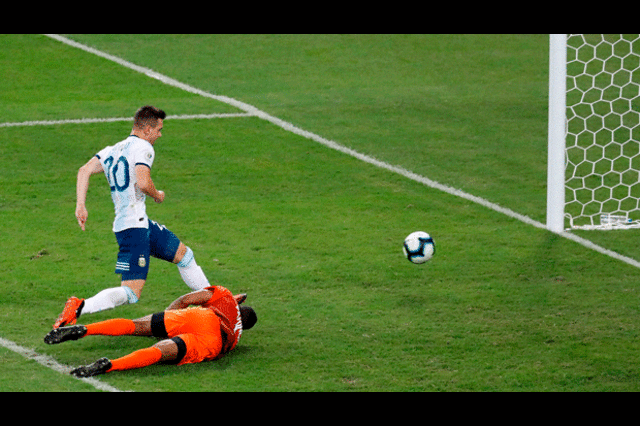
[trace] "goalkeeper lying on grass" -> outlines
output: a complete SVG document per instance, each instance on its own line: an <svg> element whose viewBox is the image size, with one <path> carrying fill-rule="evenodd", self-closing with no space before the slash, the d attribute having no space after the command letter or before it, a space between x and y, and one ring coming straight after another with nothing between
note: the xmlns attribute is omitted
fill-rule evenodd
<svg viewBox="0 0 640 426"><path fill-rule="evenodd" d="M76 340L89 335L123 336L122 335L161 337L165 339L148 348L139 350L113 361L103 357L92 364L74 369L71 374L78 377L88 377L109 372L145 367L160 362L167 362L179 365L218 359L235 348L244 330L250 329L257 321L257 317L252 307L240 306L246 298L246 294L233 295L229 290L221 286L213 286L184 295L177 299L163 312L156 313L136 320L120 319L113 319L91 324L62 327L54 329L45 336L44 341L48 344L56 344L69 340Z"/></svg>

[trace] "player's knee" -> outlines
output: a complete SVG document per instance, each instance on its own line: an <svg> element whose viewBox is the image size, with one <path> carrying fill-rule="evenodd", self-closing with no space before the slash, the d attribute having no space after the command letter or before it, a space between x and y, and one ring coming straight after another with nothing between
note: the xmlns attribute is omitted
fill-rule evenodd
<svg viewBox="0 0 640 426"><path fill-rule="evenodd" d="M193 251L190 248L185 246L186 250L180 261L177 264L178 267L186 267L193 261L194 257Z"/></svg>
<svg viewBox="0 0 640 426"><path fill-rule="evenodd" d="M178 264L184 257L188 249L188 248L184 243L180 242L179 243L179 244L173 259L173 264Z"/></svg>
<svg viewBox="0 0 640 426"><path fill-rule="evenodd" d="M136 291L130 287L125 285L121 286L123 287L125 291L127 296L127 300L125 303L131 304L135 304L139 301L141 289L139 289Z"/></svg>
<svg viewBox="0 0 640 426"><path fill-rule="evenodd" d="M179 362L179 358L180 352L179 347L173 339L166 339L157 343L153 346L161 351L161 362Z"/></svg>

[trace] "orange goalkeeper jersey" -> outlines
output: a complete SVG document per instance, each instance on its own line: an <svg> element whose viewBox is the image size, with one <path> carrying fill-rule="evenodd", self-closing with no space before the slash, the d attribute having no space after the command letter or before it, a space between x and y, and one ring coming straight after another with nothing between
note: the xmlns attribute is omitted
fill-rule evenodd
<svg viewBox="0 0 640 426"><path fill-rule="evenodd" d="M239 305L238 304L230 291L224 287L220 286L211 286L204 289L213 292L213 296L205 303L201 306L212 310L220 319L223 341L221 356L230 351L237 345L243 331Z"/></svg>

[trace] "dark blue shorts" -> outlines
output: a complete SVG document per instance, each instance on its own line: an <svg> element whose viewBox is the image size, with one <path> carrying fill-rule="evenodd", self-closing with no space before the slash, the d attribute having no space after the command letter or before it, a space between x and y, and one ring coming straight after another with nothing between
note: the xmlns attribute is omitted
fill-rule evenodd
<svg viewBox="0 0 640 426"><path fill-rule="evenodd" d="M152 220L149 220L149 228L131 228L115 233L117 241L119 245L119 251L116 266L115 273L122 274L122 280L146 279L148 275L150 256L170 262L172 262L179 247L180 241L174 234L163 225L161 225Z"/></svg>

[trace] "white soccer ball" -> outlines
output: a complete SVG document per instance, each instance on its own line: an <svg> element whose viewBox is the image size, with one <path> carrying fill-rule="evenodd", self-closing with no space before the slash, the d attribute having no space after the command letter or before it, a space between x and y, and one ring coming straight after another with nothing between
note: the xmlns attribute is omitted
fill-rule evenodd
<svg viewBox="0 0 640 426"><path fill-rule="evenodd" d="M412 233L405 238L403 246L403 251L406 258L411 262L417 264L421 264L426 262L432 258L435 253L435 243L432 237L427 233L422 231L418 231Z"/></svg>

